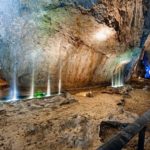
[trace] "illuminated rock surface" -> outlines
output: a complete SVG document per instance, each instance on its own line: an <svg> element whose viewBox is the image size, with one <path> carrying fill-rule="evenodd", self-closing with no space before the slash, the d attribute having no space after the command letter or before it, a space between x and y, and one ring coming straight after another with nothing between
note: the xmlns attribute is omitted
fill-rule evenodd
<svg viewBox="0 0 150 150"><path fill-rule="evenodd" d="M138 0L108 1L89 0L89 1L78 0L70 1L34 1L35 0L27 1L8 0L15 6L7 5L6 1L1 0L0 3L4 5L0 8L1 14L0 19L2 22L0 30L0 60L4 76L6 80L10 80L13 71L14 58L11 51L17 51L17 80L21 86L30 86L33 60L35 64L35 75L36 87L46 87L48 73L50 73L53 90L59 87L58 86L60 63L62 68L62 85L64 89L87 86L88 85L98 84L106 81L110 82L113 68L108 64L112 64L117 54L124 52L130 46L138 46L143 22L142 1ZM107 33L105 37L104 32Z"/></svg>

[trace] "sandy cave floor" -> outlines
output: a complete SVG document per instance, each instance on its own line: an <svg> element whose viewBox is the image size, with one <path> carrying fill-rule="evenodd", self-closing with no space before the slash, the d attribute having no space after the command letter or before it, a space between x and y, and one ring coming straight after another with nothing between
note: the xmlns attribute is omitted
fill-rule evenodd
<svg viewBox="0 0 150 150"><path fill-rule="evenodd" d="M144 82L139 85L139 83L135 83L131 86L127 86L120 90L112 90L110 87L106 88L96 88L91 90L93 97L87 97L86 94L90 91L88 90L73 91L71 94L68 93L65 98L58 96L51 99L39 100L34 100L26 101L10 104L0 104L0 150L68 150L94 150L102 144L99 137L99 126L101 121L108 120L113 120L121 122L125 122L129 123L134 121L137 117L146 111L150 108L150 87L146 80L146 85ZM146 150L150 150L150 132L149 127L146 134ZM132 139L134 140L124 149L129 150L135 149L137 143L136 139ZM124 104L120 104L124 99ZM106 136L106 142L107 140L107 134Z"/></svg>

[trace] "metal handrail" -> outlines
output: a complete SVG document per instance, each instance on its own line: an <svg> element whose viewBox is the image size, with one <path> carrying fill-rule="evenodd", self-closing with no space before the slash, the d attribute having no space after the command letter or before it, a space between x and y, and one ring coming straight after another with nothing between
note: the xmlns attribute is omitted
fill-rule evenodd
<svg viewBox="0 0 150 150"><path fill-rule="evenodd" d="M121 150L133 137L139 133L138 148L138 150L144 150L144 146L145 136L146 127L150 121L150 110L149 110L146 112L139 118L133 123L129 125L126 127L115 136L106 143L98 148L97 150Z"/></svg>

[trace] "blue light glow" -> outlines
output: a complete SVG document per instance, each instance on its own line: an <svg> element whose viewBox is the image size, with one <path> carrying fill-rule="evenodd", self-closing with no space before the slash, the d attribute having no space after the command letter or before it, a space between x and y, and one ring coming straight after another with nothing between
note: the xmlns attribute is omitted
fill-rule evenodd
<svg viewBox="0 0 150 150"><path fill-rule="evenodd" d="M146 66L145 71L146 71L145 76L145 78L150 78L150 66Z"/></svg>
<svg viewBox="0 0 150 150"><path fill-rule="evenodd" d="M145 76L144 77L148 79L150 78L150 65L148 57L148 55L145 51L144 57L142 61L143 67L144 65L145 72Z"/></svg>

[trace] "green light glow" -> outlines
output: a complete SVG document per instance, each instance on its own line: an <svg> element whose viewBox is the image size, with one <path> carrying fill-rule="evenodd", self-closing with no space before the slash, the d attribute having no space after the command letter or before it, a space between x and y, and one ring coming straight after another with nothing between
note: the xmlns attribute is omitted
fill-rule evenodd
<svg viewBox="0 0 150 150"><path fill-rule="evenodd" d="M37 93L36 91L34 95L36 99L37 98L40 99L45 97L47 95L41 91L37 91Z"/></svg>

